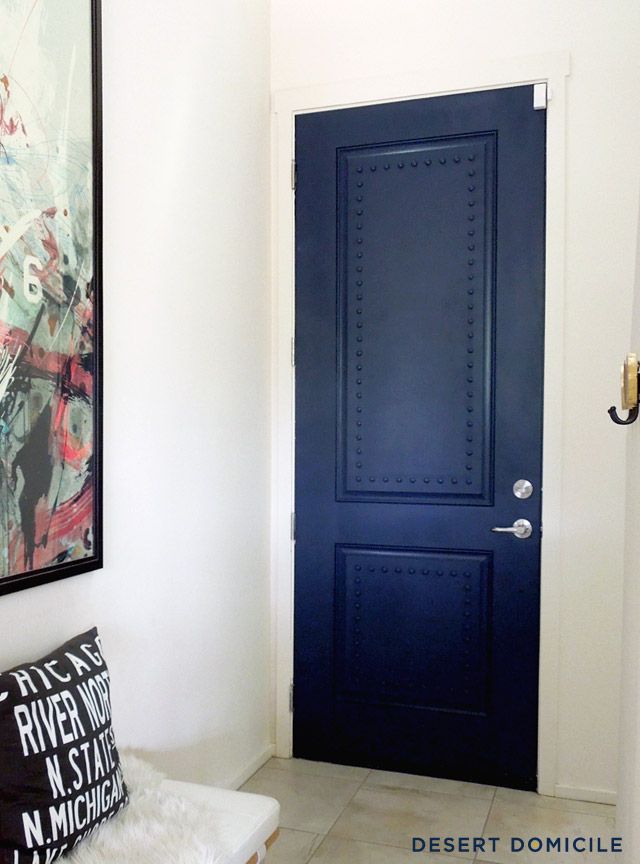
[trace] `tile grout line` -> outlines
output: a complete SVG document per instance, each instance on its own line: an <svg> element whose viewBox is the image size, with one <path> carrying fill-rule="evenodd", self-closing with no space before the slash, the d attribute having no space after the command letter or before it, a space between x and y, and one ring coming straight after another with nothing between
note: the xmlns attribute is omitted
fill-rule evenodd
<svg viewBox="0 0 640 864"><path fill-rule="evenodd" d="M322 836L322 840L314 850L311 856L306 860L306 864L310 863L329 835L331 831L346 809L358 793L371 773L371 769L367 769L367 772L349 799L342 808L336 818L324 834L320 833L319 836Z"/></svg>
<svg viewBox="0 0 640 864"><path fill-rule="evenodd" d="M340 812L326 833L325 837L329 834L346 809L361 789L370 775L372 769L367 769L366 768L367 772L350 798L345 804L342 808Z"/></svg>
<svg viewBox="0 0 640 864"><path fill-rule="evenodd" d="M313 850L308 858L305 859L305 864L310 864L318 851L320 850L328 835L327 834L323 835L317 835L322 838L318 844Z"/></svg>
<svg viewBox="0 0 640 864"><path fill-rule="evenodd" d="M315 834L314 839L314 843L319 840L315 846L314 844L311 853L304 859L304 864L309 864L309 863L315 855L318 850L321 846L325 839L327 835Z"/></svg>
<svg viewBox="0 0 640 864"><path fill-rule="evenodd" d="M481 835L484 838L486 831L489 820L497 794L498 787L496 786L493 793L487 814L482 830ZM478 856L478 852L475 852L473 860L473 864L475 864L479 861Z"/></svg>

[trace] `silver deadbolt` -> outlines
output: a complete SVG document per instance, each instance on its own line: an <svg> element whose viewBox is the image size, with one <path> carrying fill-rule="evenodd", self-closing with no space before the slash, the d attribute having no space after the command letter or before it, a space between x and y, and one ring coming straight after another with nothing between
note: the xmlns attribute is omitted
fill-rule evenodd
<svg viewBox="0 0 640 864"><path fill-rule="evenodd" d="M518 519L509 527L494 527L490 530L495 533L506 533L513 534L518 539L527 539L531 536L533 531L531 523L525 519Z"/></svg>
<svg viewBox="0 0 640 864"><path fill-rule="evenodd" d="M528 499L533 493L533 485L529 480L523 479L518 479L513 486L513 493L516 498L521 499Z"/></svg>

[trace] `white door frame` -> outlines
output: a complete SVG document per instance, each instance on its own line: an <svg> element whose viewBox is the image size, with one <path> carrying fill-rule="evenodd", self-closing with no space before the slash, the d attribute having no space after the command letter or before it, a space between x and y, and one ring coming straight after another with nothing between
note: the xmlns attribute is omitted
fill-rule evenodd
<svg viewBox="0 0 640 864"><path fill-rule="evenodd" d="M561 466L563 427L563 336L565 229L565 83L570 71L569 53L554 53L545 55L460 62L447 68L440 64L410 75L379 79L363 79L276 92L272 106L272 301L273 305L272 360L272 583L275 743L276 756L291 757L293 724L290 709L290 686L293 674L293 601L294 545L290 536L294 501L294 371L291 352L294 329L294 202L291 184L291 168L295 150L295 115L300 113L546 82L549 96L547 115L546 259L546 284L542 519L544 528L541 550L541 630L539 712L539 793L557 795L557 765L560 649L560 578L563 553Z"/></svg>

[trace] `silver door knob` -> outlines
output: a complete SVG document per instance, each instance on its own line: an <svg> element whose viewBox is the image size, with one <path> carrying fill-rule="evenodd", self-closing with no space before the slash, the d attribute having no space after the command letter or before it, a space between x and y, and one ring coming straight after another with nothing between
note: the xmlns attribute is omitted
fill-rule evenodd
<svg viewBox="0 0 640 864"><path fill-rule="evenodd" d="M531 523L525 519L518 519L509 527L494 527L490 530L495 533L507 533L515 535L516 538L521 539L526 539L532 536L533 530Z"/></svg>

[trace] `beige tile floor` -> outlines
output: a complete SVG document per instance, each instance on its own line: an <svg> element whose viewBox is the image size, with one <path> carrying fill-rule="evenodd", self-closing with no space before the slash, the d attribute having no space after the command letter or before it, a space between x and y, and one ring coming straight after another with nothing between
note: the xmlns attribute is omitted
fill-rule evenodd
<svg viewBox="0 0 640 864"><path fill-rule="evenodd" d="M595 861L606 864L620 859L616 853L581 853L511 852L510 837L580 836L610 838L616 835L613 806L538 796L534 794L476 784L298 760L272 759L243 786L243 790L269 795L278 799L281 805L281 834L268 856L267 864L419 864L462 863L475 861L494 864L591 864ZM412 853L411 845L412 836L429 837L481 836L502 838L495 852L442 854Z"/></svg>

